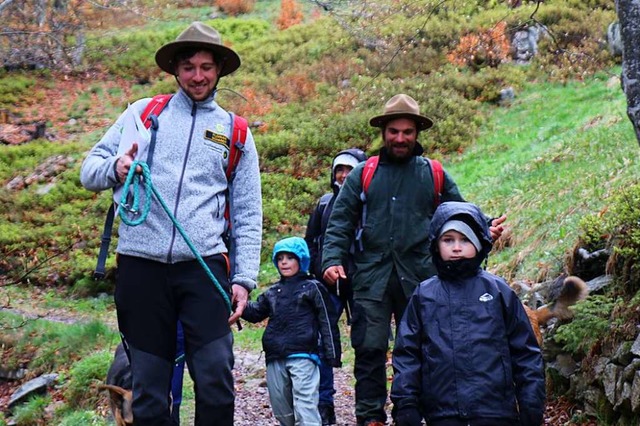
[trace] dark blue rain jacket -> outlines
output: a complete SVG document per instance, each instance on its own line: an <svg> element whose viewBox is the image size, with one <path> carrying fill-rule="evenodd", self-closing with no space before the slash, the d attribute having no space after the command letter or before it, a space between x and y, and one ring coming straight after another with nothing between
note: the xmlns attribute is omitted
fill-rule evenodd
<svg viewBox="0 0 640 426"><path fill-rule="evenodd" d="M474 419L485 424L511 419L515 425L538 426L542 424L545 402L545 382L541 352L522 304L515 293L503 279L479 268L491 249L491 239L485 217L474 204L448 201L439 207L432 220L430 230L430 249L434 258L440 259L437 249L437 236L444 223L451 219L463 220L474 229L483 247L477 257L476 270L466 278L451 278L451 271L443 270L445 262L435 262L440 275L422 282L412 296L402 319L393 355L394 376L391 395L396 410L417 407L428 423L448 419L462 419L474 425Z"/></svg>

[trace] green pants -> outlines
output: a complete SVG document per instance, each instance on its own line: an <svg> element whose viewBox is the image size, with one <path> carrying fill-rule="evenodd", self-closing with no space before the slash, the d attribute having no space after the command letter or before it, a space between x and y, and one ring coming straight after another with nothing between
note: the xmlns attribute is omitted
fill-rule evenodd
<svg viewBox="0 0 640 426"><path fill-rule="evenodd" d="M384 298L380 301L367 299L356 292L354 296L354 305L351 334L351 342L355 352L354 374L356 381L355 391L356 407L356 417L359 425L368 420L386 421L385 405L387 397L387 379L386 364L389 341L393 336L391 328L391 318L393 317L397 327L406 307L408 300L400 284L396 274L392 273L386 289Z"/></svg>

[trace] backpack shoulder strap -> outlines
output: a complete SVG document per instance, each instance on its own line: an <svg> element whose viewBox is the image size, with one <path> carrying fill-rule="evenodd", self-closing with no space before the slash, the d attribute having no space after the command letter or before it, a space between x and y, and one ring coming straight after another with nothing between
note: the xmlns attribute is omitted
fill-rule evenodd
<svg viewBox="0 0 640 426"><path fill-rule="evenodd" d="M361 181L362 185L362 192L365 198L371 181L378 166L379 161L379 157L377 154L376 156L372 156L367 159L364 167L362 173Z"/></svg>
<svg viewBox="0 0 640 426"><path fill-rule="evenodd" d="M232 182L235 175L235 170L239 162L245 146L248 130L248 123L245 118L229 112L232 122L232 129L231 136L229 157L226 171L227 181ZM227 223L227 227L229 230L231 225L230 218L230 206L228 201L226 204L224 215Z"/></svg>
<svg viewBox="0 0 640 426"><path fill-rule="evenodd" d="M379 155L369 157L366 161L363 169L361 177L362 190L360 197L362 204L360 220L356 229L355 242L355 246L361 251L363 251L362 235L363 233L367 218L367 192L375 172L379 163Z"/></svg>
<svg viewBox="0 0 640 426"><path fill-rule="evenodd" d="M169 101L172 98L173 94L160 94L154 96L144 109L141 115L141 120L146 128L148 129L152 126L152 121L149 116L153 115L158 116L162 111Z"/></svg>
<svg viewBox="0 0 640 426"><path fill-rule="evenodd" d="M165 107L173 95L171 94L160 94L154 96L145 107L140 117L142 122L147 129L151 128L151 137L147 159L147 163L151 165L153 157L157 127L157 117ZM112 203L107 213L101 239L100 249L93 276L95 280L105 278L106 272L106 261L108 253L115 216L115 207Z"/></svg>
<svg viewBox="0 0 640 426"><path fill-rule="evenodd" d="M323 195L322 196L318 202L319 208L319 210L325 211L327 205L331 199L334 195L333 193L327 193Z"/></svg>
<svg viewBox="0 0 640 426"><path fill-rule="evenodd" d="M321 217L320 222L320 226L321 234L323 235L328 225L329 217L332 209L332 205L329 209L329 204L333 205L332 201L335 197L334 193L326 193L319 199L317 210Z"/></svg>
<svg viewBox="0 0 640 426"><path fill-rule="evenodd" d="M435 207L437 207L441 202L441 196L443 192L444 188L444 172L442 164L437 160L431 159L427 159L431 169L433 177L434 183L434 191L435 195L434 199Z"/></svg>
<svg viewBox="0 0 640 426"><path fill-rule="evenodd" d="M229 112L232 124L229 157L227 165L226 174L228 185L234 180L236 168L244 151L248 130L248 123L246 119L242 117ZM228 250L228 260L230 276L233 276L235 269L235 262L236 256L234 240L234 231L232 230L231 211L229 192L229 188L227 188L224 216L225 222L225 231L223 235L223 239Z"/></svg>
<svg viewBox="0 0 640 426"><path fill-rule="evenodd" d="M243 117L230 113L233 125L230 144L230 151L226 174L228 181L232 180L234 176L236 167L244 150L244 144L245 146L248 130L248 121Z"/></svg>
<svg viewBox="0 0 640 426"><path fill-rule="evenodd" d="M155 95L146 106L141 115L141 120L145 127L150 130L150 138L146 161L149 167L152 167L156 141L159 124L158 117L173 96L172 94L162 94L158 95Z"/></svg>

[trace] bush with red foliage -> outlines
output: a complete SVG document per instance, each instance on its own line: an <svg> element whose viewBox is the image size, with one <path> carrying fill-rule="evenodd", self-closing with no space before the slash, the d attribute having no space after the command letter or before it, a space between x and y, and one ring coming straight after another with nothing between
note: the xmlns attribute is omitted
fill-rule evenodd
<svg viewBox="0 0 640 426"><path fill-rule="evenodd" d="M227 14L232 16L236 16L241 14L245 14L253 11L255 4L255 0L215 0L215 5L222 11Z"/></svg>
<svg viewBox="0 0 640 426"><path fill-rule="evenodd" d="M510 51L510 43L506 34L506 23L502 21L491 28L478 33L472 33L462 37L458 45L447 57L451 63L461 66L469 66L475 69L479 69L487 66L492 67L496 67L508 58Z"/></svg>

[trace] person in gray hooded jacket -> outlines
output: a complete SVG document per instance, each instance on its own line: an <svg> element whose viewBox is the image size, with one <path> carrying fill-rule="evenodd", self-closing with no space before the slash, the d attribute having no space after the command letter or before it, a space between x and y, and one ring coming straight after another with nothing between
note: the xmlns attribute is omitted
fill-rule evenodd
<svg viewBox="0 0 640 426"><path fill-rule="evenodd" d="M240 58L234 51L224 46L216 29L195 21L173 41L162 46L155 54L156 62L161 69L175 76L179 88L157 118L158 125L152 160L147 158L153 185L219 284L215 285L156 198L149 193L144 196L154 197L146 220L138 226L119 225L118 268L115 296L119 328L130 358L133 377L133 412L136 425L171 425L169 392L176 347L176 327L179 319L184 329L186 360L196 391L195 425L232 425L234 408L233 361L231 325L241 316L248 299L248 294L256 285L261 246L262 216L260 179L257 153L252 133L248 131L244 148L233 179L228 182L225 172L228 160L233 123L232 116L214 101L218 80L240 67ZM81 182L88 190L99 191L113 188L125 182L134 159L139 160L137 142L119 156L118 150L126 117L125 111L92 149L82 165ZM232 269L224 236L227 225L224 216L226 203L231 206L233 252L237 254ZM140 99L131 105L136 114L141 114L151 99Z"/></svg>
<svg viewBox="0 0 640 426"><path fill-rule="evenodd" d="M332 162L330 181L331 192L325 194L321 197L309 218L305 235L305 240L309 249L311 262L310 271L319 282L323 284L329 293L329 297L335 308L336 314L331 320L337 325L343 310L347 311L347 321L350 323L353 300L349 274L336 285L328 285L324 280L322 274L322 255L324 236L335 200L348 174L361 162L366 161L367 157L363 151L357 148L351 148L341 151L335 156ZM322 425L333 425L337 423L334 404L334 397L335 393L333 367L321 357L320 376L319 409L322 420ZM347 273L353 272L353 266L350 254L344 263Z"/></svg>

